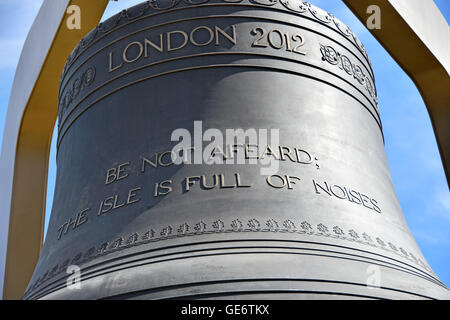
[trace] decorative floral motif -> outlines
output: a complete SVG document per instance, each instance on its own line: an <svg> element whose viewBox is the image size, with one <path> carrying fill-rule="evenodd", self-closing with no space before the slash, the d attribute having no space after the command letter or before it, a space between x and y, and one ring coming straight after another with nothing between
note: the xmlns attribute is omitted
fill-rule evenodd
<svg viewBox="0 0 450 320"><path fill-rule="evenodd" d="M329 46L320 45L320 49L322 54L322 60L327 62L333 65L338 65L341 61L341 57L340 55L333 47Z"/></svg>
<svg viewBox="0 0 450 320"><path fill-rule="evenodd" d="M139 242L139 235L136 231L127 237L127 246L123 246L124 241L123 237L116 238L109 247L109 242L104 242L97 248L97 255L95 255L96 248L92 247L87 250L84 255L81 251L71 260L67 257L61 265L56 264L55 266L47 270L33 283L28 288L25 294L25 297L49 279L60 273L64 273L70 260L72 264L79 264L87 262L95 258L100 255L104 255L119 250L123 250L130 246L138 245L146 241L158 241L181 236L187 235L210 234L212 232L241 232L274 231L281 232L286 231L317 236L328 236L328 229L324 224L320 223L316 226L319 232L315 232L309 222L303 220L300 224L301 230L297 231L294 223L288 219L284 221L282 225L286 229L280 229L278 222L274 219L270 219L266 221L267 229L262 229L258 219L248 219L247 224L250 228L244 230L242 221L239 219L232 220L230 224L231 229L227 229L224 222L220 219L216 220L211 224L212 230L208 230L208 226L205 222L201 221L196 224L193 231L190 231L189 225L186 223L181 224L176 234L172 235L172 226L163 227L160 232L160 238L155 238L155 231L151 228L144 234ZM401 247L397 248L393 243L387 242L388 246L381 238L376 237L376 244L373 243L372 238L365 232L360 235L369 243L359 242L359 243L381 248L388 250L393 254L402 255L402 257L414 262L435 276L430 267L421 260ZM332 230L341 240L352 240L359 239L359 235L355 230L351 229L347 231L351 238L346 238L344 230L338 226L334 226Z"/></svg>
<svg viewBox="0 0 450 320"><path fill-rule="evenodd" d="M152 8L158 10L166 10L174 7L181 1L179 0L150 0L149 3ZM193 4L193 2L189 2L185 1L187 3Z"/></svg>
<svg viewBox="0 0 450 320"><path fill-rule="evenodd" d="M360 66L359 66L355 64L353 66L353 75L356 80L362 85L366 84L365 83L366 78Z"/></svg>
<svg viewBox="0 0 450 320"><path fill-rule="evenodd" d="M303 230L307 232L312 232L312 228L311 224L306 221L302 221L300 225Z"/></svg>
<svg viewBox="0 0 450 320"><path fill-rule="evenodd" d="M260 230L260 222L256 219L252 218L254 219L250 219L247 224L250 228L250 230L256 231Z"/></svg>
<svg viewBox="0 0 450 320"><path fill-rule="evenodd" d="M353 69L353 65L350 60L347 56L341 56L341 65L338 66L345 71L350 75L352 75Z"/></svg>
<svg viewBox="0 0 450 320"><path fill-rule="evenodd" d="M386 245L384 241L378 237L377 236L376 240L379 245L384 248Z"/></svg>
<svg viewBox="0 0 450 320"><path fill-rule="evenodd" d="M388 242L389 247L393 250L396 251L398 251L397 247L395 245L390 242Z"/></svg>
<svg viewBox="0 0 450 320"><path fill-rule="evenodd" d="M402 254L406 257L408 257L408 254L404 248L400 247L400 249L399 249Z"/></svg>
<svg viewBox="0 0 450 320"><path fill-rule="evenodd" d="M277 221L274 220L274 219L270 219L266 221L266 225L269 229L271 231L277 231L279 228Z"/></svg>
<svg viewBox="0 0 450 320"><path fill-rule="evenodd" d="M327 234L329 233L328 228L323 224L321 223L317 225L317 229L322 233Z"/></svg>
<svg viewBox="0 0 450 320"><path fill-rule="evenodd" d="M151 230L146 231L142 237L143 240L148 240L153 238L155 234L155 231L153 229L149 229Z"/></svg>
<svg viewBox="0 0 450 320"><path fill-rule="evenodd" d="M416 256L411 253L409 253L409 256L417 263L418 263L418 259L415 257Z"/></svg>
<svg viewBox="0 0 450 320"><path fill-rule="evenodd" d="M183 235L185 235L189 230L189 225L187 223L183 223L177 230L178 234Z"/></svg>
<svg viewBox="0 0 450 320"><path fill-rule="evenodd" d="M357 232L352 229L348 231L348 234L354 239L359 239L359 236Z"/></svg>
<svg viewBox="0 0 450 320"><path fill-rule="evenodd" d="M315 7L309 6L309 10L314 17L319 21L323 23L328 24L332 21L330 14L329 14L323 10L317 7Z"/></svg>
<svg viewBox="0 0 450 320"><path fill-rule="evenodd" d="M197 233L201 233L205 231L206 227L206 223L205 223L202 221L198 222L194 227L194 229Z"/></svg>
<svg viewBox="0 0 450 320"><path fill-rule="evenodd" d="M339 236L343 236L344 234L343 230L337 226L334 226L333 229L334 233Z"/></svg>
<svg viewBox="0 0 450 320"><path fill-rule="evenodd" d="M365 241L372 242L374 241L372 239L368 234L364 233L362 235Z"/></svg>
<svg viewBox="0 0 450 320"><path fill-rule="evenodd" d="M214 221L212 225L212 226L215 230L217 232L222 232L225 228L224 222L223 221L219 219L219 220Z"/></svg>
<svg viewBox="0 0 450 320"><path fill-rule="evenodd" d="M299 13L303 13L307 11L311 6L308 3L301 0L280 0L280 4L281 3L288 9Z"/></svg>
<svg viewBox="0 0 450 320"><path fill-rule="evenodd" d="M116 249L120 247L123 243L124 241L123 237L119 237L111 244L110 248L112 249Z"/></svg>
<svg viewBox="0 0 450 320"><path fill-rule="evenodd" d="M127 240L127 245L133 244L138 241L139 238L139 234L136 232L129 236L129 238Z"/></svg>
<svg viewBox="0 0 450 320"><path fill-rule="evenodd" d="M291 220L288 219L283 222L283 226L287 229L285 230L289 232L294 232L296 230L296 226L295 225Z"/></svg>
<svg viewBox="0 0 450 320"><path fill-rule="evenodd" d="M417 262L420 266L425 267L426 267L426 266L423 261L419 258L417 259L418 261Z"/></svg>
<svg viewBox="0 0 450 320"><path fill-rule="evenodd" d="M348 38L352 38L353 33L349 27L345 25L341 22L333 15L333 22L336 27L340 32Z"/></svg>
<svg viewBox="0 0 450 320"><path fill-rule="evenodd" d="M271 6L275 5L278 1L279 0L249 0L252 2L259 5L267 6Z"/></svg>
<svg viewBox="0 0 450 320"><path fill-rule="evenodd" d="M167 237L172 234L172 228L171 226L167 226L165 227L161 230L160 235L163 237Z"/></svg>
<svg viewBox="0 0 450 320"><path fill-rule="evenodd" d="M333 65L337 65L341 69L345 71L349 75L353 75L353 78L357 80L359 84L364 86L370 97L374 100L376 108L378 108L378 99L376 93L375 86L369 76L365 75L365 74L360 66L351 62L351 61L347 56L340 53L331 46L327 46L320 44L320 50L322 54L322 60L327 62Z"/></svg>
<svg viewBox="0 0 450 320"><path fill-rule="evenodd" d="M236 219L232 221L231 226L234 232L235 231L242 231L243 227L243 226L242 222L238 219Z"/></svg>
<svg viewBox="0 0 450 320"><path fill-rule="evenodd" d="M98 249L99 254L103 254L106 251L109 244L108 242L106 242L102 243L99 247L99 251Z"/></svg>

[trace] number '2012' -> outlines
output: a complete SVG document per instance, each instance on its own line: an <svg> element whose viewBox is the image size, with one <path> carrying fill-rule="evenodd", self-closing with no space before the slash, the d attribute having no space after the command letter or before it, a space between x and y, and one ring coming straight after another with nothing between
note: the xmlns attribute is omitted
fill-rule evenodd
<svg viewBox="0 0 450 320"><path fill-rule="evenodd" d="M268 32L265 28L261 27L256 27L251 30L252 35L259 36L252 42L252 47L271 47L275 49L280 49L285 48L285 50L299 54L306 55L306 52L299 49L305 44L304 38L301 35L297 33L291 36L288 32L283 32L278 29L273 29Z"/></svg>

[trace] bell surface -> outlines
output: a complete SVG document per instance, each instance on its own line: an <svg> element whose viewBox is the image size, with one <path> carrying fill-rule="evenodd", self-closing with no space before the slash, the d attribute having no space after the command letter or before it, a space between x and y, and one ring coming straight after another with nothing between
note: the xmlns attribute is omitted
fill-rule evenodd
<svg viewBox="0 0 450 320"><path fill-rule="evenodd" d="M303 1L295 0L157 0L137 5L110 18L89 33L72 52L62 73L59 93L57 175L52 212L44 245L34 273L23 299L367 299L450 299L449 291L429 267L408 228L394 190L387 163L373 71L365 48L348 27L332 15Z"/></svg>

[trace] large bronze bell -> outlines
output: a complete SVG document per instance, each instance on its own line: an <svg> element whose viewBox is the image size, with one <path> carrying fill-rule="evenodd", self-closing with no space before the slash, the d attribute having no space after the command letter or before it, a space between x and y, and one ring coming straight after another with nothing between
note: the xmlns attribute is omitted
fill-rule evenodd
<svg viewBox="0 0 450 320"><path fill-rule="evenodd" d="M265 299L377 298L400 299L449 298L449 291L431 270L409 231L394 191L387 164L373 72L365 48L351 31L333 15L300 0L159 0L139 4L110 18L89 33L72 52L62 73L60 91L56 190L46 240L33 276L24 295L24 299L81 299L242 298Z"/></svg>

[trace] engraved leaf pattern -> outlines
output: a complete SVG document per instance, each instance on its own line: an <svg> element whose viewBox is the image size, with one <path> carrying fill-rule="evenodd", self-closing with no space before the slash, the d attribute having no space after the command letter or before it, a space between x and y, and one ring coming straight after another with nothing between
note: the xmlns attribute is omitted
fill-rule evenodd
<svg viewBox="0 0 450 320"><path fill-rule="evenodd" d="M274 219L270 219L266 221L266 226L270 229L268 230L275 231L279 229L279 227L277 221L274 220Z"/></svg>
<svg viewBox="0 0 450 320"><path fill-rule="evenodd" d="M362 235L365 240L369 242L373 242L372 238L366 233L363 233Z"/></svg>
<svg viewBox="0 0 450 320"><path fill-rule="evenodd" d="M380 246L385 247L386 245L384 241L378 237L377 236L376 240Z"/></svg>
<svg viewBox="0 0 450 320"><path fill-rule="evenodd" d="M162 237L166 237L170 235L171 235L172 231L172 227L171 226L167 226L165 227L161 230L160 234Z"/></svg>
<svg viewBox="0 0 450 320"><path fill-rule="evenodd" d="M312 231L312 226L307 221L303 221L302 223L301 221L301 225L300 223L302 229L305 231L309 232Z"/></svg>
<svg viewBox="0 0 450 320"><path fill-rule="evenodd" d="M238 219L236 219L232 221L231 224L232 229L238 231L242 230L243 226L242 222Z"/></svg>
<svg viewBox="0 0 450 320"><path fill-rule="evenodd" d="M206 223L202 221L199 222L195 225L194 230L197 232L203 232L206 228Z"/></svg>
<svg viewBox="0 0 450 320"><path fill-rule="evenodd" d="M223 221L219 219L220 220L215 220L212 225L213 228L217 231L223 231L225 227L225 225Z"/></svg>
<svg viewBox="0 0 450 320"><path fill-rule="evenodd" d="M317 228L320 232L324 233L328 233L329 232L327 227L323 224L321 223L317 225Z"/></svg>
<svg viewBox="0 0 450 320"><path fill-rule="evenodd" d="M248 226L249 226L251 230L259 230L260 228L260 223L257 219L253 218L248 221Z"/></svg>
<svg viewBox="0 0 450 320"><path fill-rule="evenodd" d="M49 269L30 286L25 294L27 294L39 287L43 282L52 277L59 272L64 272L70 260L68 257L61 266L55 265L53 268ZM425 264L413 254L408 252L402 247L397 248L392 242L386 242L393 253L400 252L406 258L411 259L430 273L434 274L430 267ZM216 231L235 231L233 232L243 231L243 223L238 219L233 219L230 225L232 229L225 230L225 223L219 219L212 222L212 228ZM122 245L124 241L123 237L118 237L112 243L109 252L108 248L109 242L103 242L98 248L97 252L100 254L111 252L119 248L127 248ZM80 252L72 258L72 264L88 261L95 258L95 247L91 247L84 253ZM328 232L328 228L324 224L319 223L316 228L322 233L316 233L312 230L311 223L304 221L300 224L302 230L306 231L310 234L323 235ZM194 227L196 234L208 233L206 222L200 221ZM253 218L247 221L251 231L260 231L260 225L258 220ZM154 240L166 239L172 232L172 226L165 226L160 232L161 238ZM272 230L280 231L278 228L278 222L274 219L268 219L265 224ZM288 230L295 232L295 224L288 219L283 221L283 226ZM155 232L152 228L142 235L142 241L154 238ZM136 232L130 235L127 239L133 245L139 242L139 234ZM178 229L178 235L181 235L180 231L189 234L189 224L183 223ZM338 226L333 226L333 232L338 235L344 235L344 231ZM347 232L352 238L359 238L358 233L352 229ZM386 248L386 243L377 236L376 241L382 248ZM366 241L371 242L372 238L365 233L360 234ZM80 260L84 257L83 261Z"/></svg>
<svg viewBox="0 0 450 320"><path fill-rule="evenodd" d="M285 227L287 231L295 231L296 228L294 223L290 220L288 219L283 222L283 226ZM278 224L277 225L278 227Z"/></svg>
<svg viewBox="0 0 450 320"><path fill-rule="evenodd" d="M151 229L146 232L144 234L142 238L143 240L147 240L153 238L155 234L155 231L152 229Z"/></svg>
<svg viewBox="0 0 450 320"><path fill-rule="evenodd" d="M344 235L344 233L342 229L337 226L334 226L333 229L334 233L340 236Z"/></svg>
<svg viewBox="0 0 450 320"><path fill-rule="evenodd" d="M357 232L352 229L348 231L348 233L351 237L355 239L359 239L359 236Z"/></svg>
<svg viewBox="0 0 450 320"><path fill-rule="evenodd" d="M189 225L187 223L183 223L178 229L178 231L177 229L178 234L184 235L185 234L189 231Z"/></svg>

